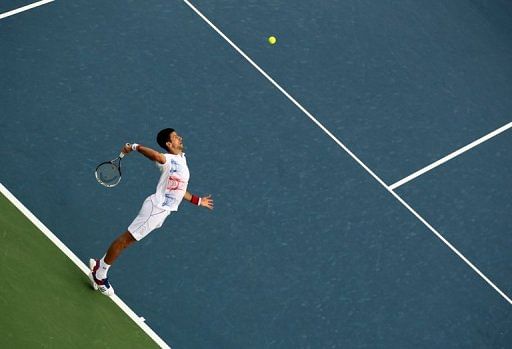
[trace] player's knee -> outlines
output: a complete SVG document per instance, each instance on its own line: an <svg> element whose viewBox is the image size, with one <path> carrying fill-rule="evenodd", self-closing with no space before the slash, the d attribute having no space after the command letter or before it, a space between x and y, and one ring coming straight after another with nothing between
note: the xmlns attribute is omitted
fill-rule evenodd
<svg viewBox="0 0 512 349"><path fill-rule="evenodd" d="M122 236L123 239L123 243L124 247L127 247L133 243L137 241L136 240L129 231L126 231Z"/></svg>
<svg viewBox="0 0 512 349"><path fill-rule="evenodd" d="M125 248L132 244L132 243L136 241L133 237L129 232L126 232L119 236L118 236L114 242L115 245L119 248Z"/></svg>

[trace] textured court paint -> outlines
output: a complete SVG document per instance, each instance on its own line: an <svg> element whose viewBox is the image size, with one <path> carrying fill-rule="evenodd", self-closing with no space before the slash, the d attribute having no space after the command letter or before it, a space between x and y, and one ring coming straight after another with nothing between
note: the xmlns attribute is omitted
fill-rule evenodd
<svg viewBox="0 0 512 349"><path fill-rule="evenodd" d="M110 271L111 281L123 298L149 321L173 348L351 348L379 346L385 348L479 347L492 348L507 347L512 327L510 307L399 205L396 201L246 63L181 2L155 1L125 3L75 1L59 3L58 12L41 7L39 16L11 17L0 29L0 40L6 48L0 56L0 74L6 87L0 90L4 113L0 114L0 128L5 146L0 148L0 175L3 182L72 249L83 259L101 254L115 236L124 230L135 216L144 198L153 191L159 171L137 153L123 161L123 184L109 191L96 184L92 171L98 162L114 157L126 140L156 147L153 136L162 127L173 126L183 133L191 175L190 191L215 195L216 209L212 213L186 204L170 216L162 229L128 250ZM330 40L289 40L283 33L322 35L332 33L321 23L351 23L343 4L356 6L365 2L331 2L328 9L300 0L296 8L282 2L280 9L253 1L243 5L220 1L206 4L224 14L218 24L255 23L251 29L234 28L230 34L256 57L283 86L303 93L297 97L317 116L327 116L347 105L336 88L344 84L353 96L365 97L365 89L335 71L336 66L350 74L351 65L332 65L332 57L352 56ZM350 119L338 120L355 133L349 143L357 145L384 164L387 158L404 159L379 147L383 144L363 133L397 132L397 141L412 152L429 153L431 144L409 139L390 117L351 124ZM377 63L378 46L359 40L374 55L354 54L353 64ZM435 146L453 150L452 133L439 134ZM395 164L387 166L390 179L410 173L408 167ZM433 135L440 128L438 123L419 120L416 128ZM272 48L265 42L269 28L278 26L279 44ZM483 121L477 118L476 129L465 123L470 141L480 136ZM369 109L363 100L349 106L361 116ZM360 14L358 28L377 20ZM377 64L372 70L389 76L393 71ZM332 32L343 38L346 32L333 25ZM496 95L499 109L509 102ZM263 33L260 46L253 34ZM500 86L507 88L506 73ZM501 268L512 263L509 255ZM294 54L308 50L310 55Z"/></svg>
<svg viewBox="0 0 512 349"><path fill-rule="evenodd" d="M283 86L387 183L393 183L428 164L509 122L512 105L512 4L508 1L466 0L446 1L328 1L302 0L291 4L287 1L257 1L242 6L235 0L214 1L200 0L193 2L272 77ZM280 42L274 47L264 44L268 32L276 33Z"/></svg>
<svg viewBox="0 0 512 349"><path fill-rule="evenodd" d="M501 290L484 274L470 261L438 231L420 215L406 202L397 194L392 190L397 187L394 185L390 187L364 163L344 144L323 125L282 87L263 70L234 43L200 11L193 5L188 0L183 1L215 31L225 40L257 70L275 87L282 93L312 121L317 126L340 147L343 151L347 153L370 175L392 195L408 210L426 226L433 233L444 243L470 267L504 298L508 303L512 305L512 300ZM475 146L480 142L474 142ZM500 130L493 132L497 134ZM512 122L506 127L509 128ZM490 135L484 138L490 138Z"/></svg>
<svg viewBox="0 0 512 349"><path fill-rule="evenodd" d="M510 150L512 146L512 134L504 133L457 158L436 171L416 179L419 183L409 183L399 188L399 192L443 230L448 238L481 267L482 271L502 286L504 292L512 293L512 282L510 278L510 269L509 256L512 249L512 240L507 232L512 231L512 194L510 182L510 173L512 161Z"/></svg>
<svg viewBox="0 0 512 349"><path fill-rule="evenodd" d="M112 348L157 348L158 346L119 309L111 301L92 290L86 276L4 197L0 195L0 276L3 280L0 289L0 326L2 330L0 344L1 348L29 348L33 347L72 348L89 348L93 347Z"/></svg>

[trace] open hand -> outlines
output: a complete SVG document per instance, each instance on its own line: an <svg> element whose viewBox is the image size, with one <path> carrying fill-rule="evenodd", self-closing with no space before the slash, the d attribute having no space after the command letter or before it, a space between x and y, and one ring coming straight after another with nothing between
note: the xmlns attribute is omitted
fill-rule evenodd
<svg viewBox="0 0 512 349"><path fill-rule="evenodd" d="M202 197L201 200L201 206L203 206L211 210L213 210L214 205L213 204L213 198L212 200L211 195L207 195L209 196Z"/></svg>

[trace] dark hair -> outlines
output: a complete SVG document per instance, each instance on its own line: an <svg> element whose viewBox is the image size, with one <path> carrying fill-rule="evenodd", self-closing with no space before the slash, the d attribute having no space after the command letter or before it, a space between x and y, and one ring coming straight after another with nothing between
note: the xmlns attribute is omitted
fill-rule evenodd
<svg viewBox="0 0 512 349"><path fill-rule="evenodd" d="M170 128L166 128L158 132L157 137L157 139L156 137L157 142L161 147L167 151L168 151L168 149L166 145L167 142L170 141L170 137L171 133L175 131L174 129Z"/></svg>

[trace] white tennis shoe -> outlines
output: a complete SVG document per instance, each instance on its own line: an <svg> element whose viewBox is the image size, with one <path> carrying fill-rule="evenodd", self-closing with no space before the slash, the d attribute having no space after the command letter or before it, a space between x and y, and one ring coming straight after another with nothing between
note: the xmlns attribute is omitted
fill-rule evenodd
<svg viewBox="0 0 512 349"><path fill-rule="evenodd" d="M114 290L108 281L108 278L102 279L101 280L96 278L96 272L99 267L99 260L91 259L90 258L89 263L90 272L88 275L92 286L95 290L99 290L103 295L110 296L114 295Z"/></svg>

